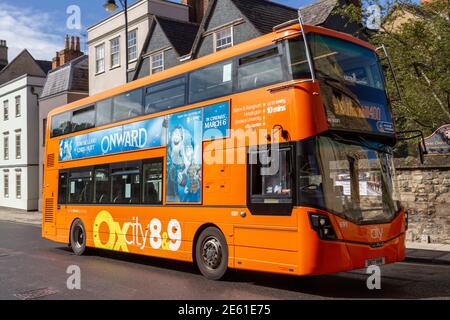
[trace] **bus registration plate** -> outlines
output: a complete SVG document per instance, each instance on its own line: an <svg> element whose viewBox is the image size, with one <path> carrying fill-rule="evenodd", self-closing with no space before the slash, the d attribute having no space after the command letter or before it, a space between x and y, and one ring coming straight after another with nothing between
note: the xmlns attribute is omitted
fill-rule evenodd
<svg viewBox="0 0 450 320"><path fill-rule="evenodd" d="M386 264L385 263L385 259L384 257L380 257L380 258L369 259L365 261L365 266L368 267L374 265L378 266Z"/></svg>

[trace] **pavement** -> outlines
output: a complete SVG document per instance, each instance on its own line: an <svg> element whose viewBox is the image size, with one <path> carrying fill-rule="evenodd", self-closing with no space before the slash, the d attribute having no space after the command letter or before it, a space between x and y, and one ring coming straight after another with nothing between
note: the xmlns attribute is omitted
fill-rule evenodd
<svg viewBox="0 0 450 320"><path fill-rule="evenodd" d="M75 256L67 246L42 239L40 226L29 224L0 221L0 300L8 299L97 300L159 299L166 300L282 300L339 299L443 299L450 300L450 265L400 262L381 266L380 290L370 290L367 285L370 276L365 269L327 275L302 277L233 270L225 281L211 281L206 279L194 268L192 264L144 256L98 250L90 250L83 256ZM79 290L73 287L76 282L80 285Z"/></svg>
<svg viewBox="0 0 450 320"><path fill-rule="evenodd" d="M423 243L415 242L406 242L406 256L405 260L409 262L414 262L438 264L445 264L450 265L450 244ZM31 211L29 212L22 210L0 207L0 220L12 222L30 224L40 226L42 219L42 214L37 211Z"/></svg>

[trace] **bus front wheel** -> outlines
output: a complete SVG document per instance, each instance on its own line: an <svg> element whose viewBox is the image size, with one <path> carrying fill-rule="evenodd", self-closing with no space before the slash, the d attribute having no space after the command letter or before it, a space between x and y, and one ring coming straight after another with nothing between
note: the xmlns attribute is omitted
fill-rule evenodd
<svg viewBox="0 0 450 320"><path fill-rule="evenodd" d="M201 233L196 243L196 259L197 265L202 274L208 279L213 280L219 280L224 276L228 268L228 247L224 236L221 231L214 227L208 227Z"/></svg>
<svg viewBox="0 0 450 320"><path fill-rule="evenodd" d="M85 252L86 248L86 233L85 228L83 223L80 219L76 219L73 223L71 228L70 237L70 246L75 254L79 256L80 256Z"/></svg>

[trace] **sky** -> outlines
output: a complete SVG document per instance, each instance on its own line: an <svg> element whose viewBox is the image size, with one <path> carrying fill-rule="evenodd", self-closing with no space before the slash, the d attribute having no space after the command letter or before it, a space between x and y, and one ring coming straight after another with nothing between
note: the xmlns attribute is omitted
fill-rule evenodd
<svg viewBox="0 0 450 320"><path fill-rule="evenodd" d="M65 34L76 35L80 36L82 44L82 50L86 51L86 28L105 18L109 15L103 8L104 0L0 0L0 40L6 40L9 48L9 62L26 47L36 59L45 60L51 60L55 55L56 51L62 50L64 45L64 38ZM79 7L80 11L80 29L74 29L67 25L68 18L72 16L74 5ZM275 0L273 1L297 8L310 3L315 0ZM69 18L69 22L77 22L74 20ZM134 2L138 0L131 0L130 4Z"/></svg>

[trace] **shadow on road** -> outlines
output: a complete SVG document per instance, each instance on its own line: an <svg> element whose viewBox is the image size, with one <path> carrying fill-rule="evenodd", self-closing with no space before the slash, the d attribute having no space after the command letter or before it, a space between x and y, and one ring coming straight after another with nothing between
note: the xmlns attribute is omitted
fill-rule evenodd
<svg viewBox="0 0 450 320"><path fill-rule="evenodd" d="M391 270L387 275L383 275L383 270L393 266L384 266L382 270L381 290L369 290L366 285L367 277L364 270L360 270L329 275L313 276L293 276L237 270L231 270L225 279L221 283L225 286L234 286L238 284L245 286L250 285L286 291L299 294L297 298L302 298L302 295L308 295L312 298L362 299L430 299L440 297L449 297L449 279L444 275L447 282L438 284L434 281L421 281L408 275L408 270L396 272ZM191 275L205 281L193 264L184 262L133 254L115 252L96 249L89 249L86 255L100 257L128 263L147 266L158 269L169 270ZM398 264L407 268L421 269L423 265L412 265ZM66 247L59 249L72 253L70 249Z"/></svg>

